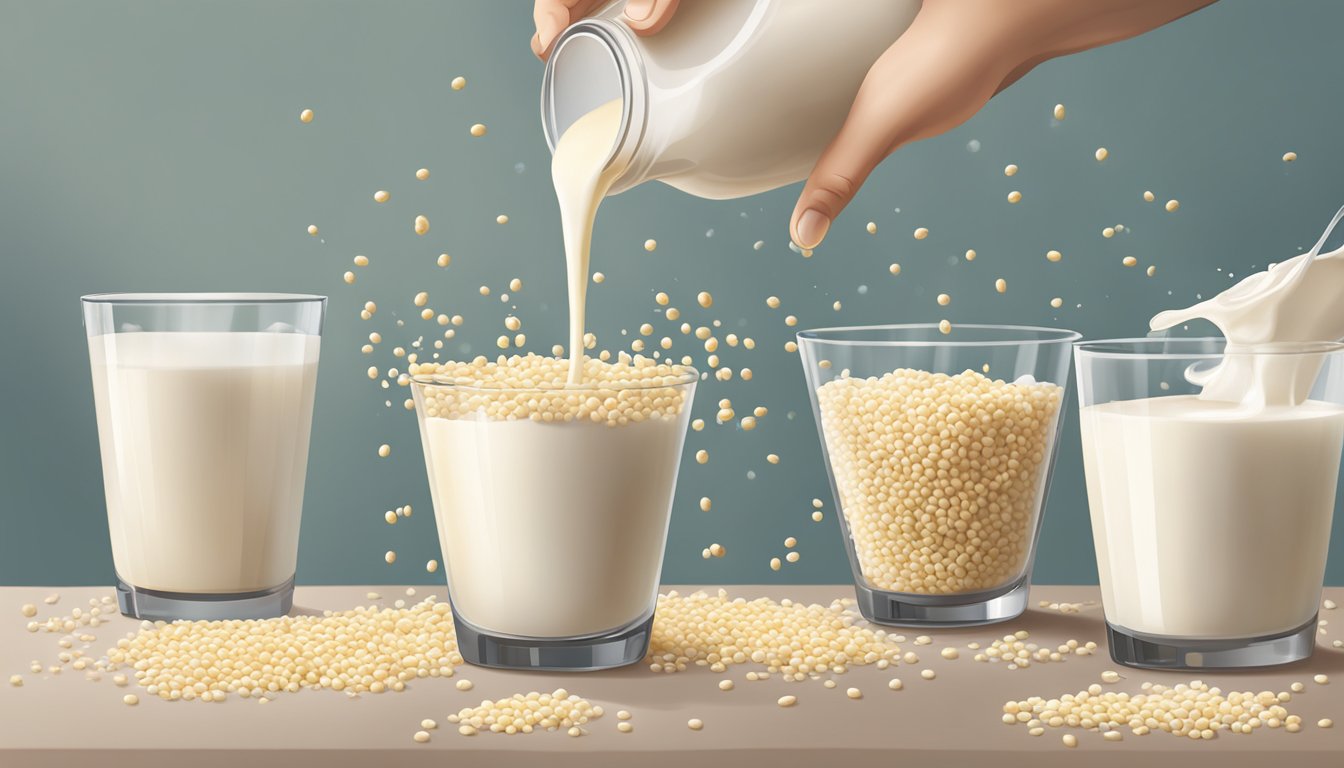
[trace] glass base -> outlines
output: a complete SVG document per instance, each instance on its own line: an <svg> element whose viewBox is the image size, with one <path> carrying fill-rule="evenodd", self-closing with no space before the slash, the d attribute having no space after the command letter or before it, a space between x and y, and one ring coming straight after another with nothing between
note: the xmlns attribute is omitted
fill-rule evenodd
<svg viewBox="0 0 1344 768"><path fill-rule="evenodd" d="M196 620L263 619L287 615L293 606L294 577L280 585L266 590L242 593L219 593L203 594L170 592L140 588L129 584L118 575L116 581L116 592L121 613L130 617L153 621Z"/></svg>
<svg viewBox="0 0 1344 768"><path fill-rule="evenodd" d="M870 622L898 626L951 628L983 625L1010 620L1019 616L1026 610L1029 593L1028 579L1024 577L1017 582L1002 588L982 592L952 595L923 595L876 590L862 584L856 584L857 603L862 615Z"/></svg>
<svg viewBox="0 0 1344 768"><path fill-rule="evenodd" d="M622 628L599 635L577 638L553 639L526 638L492 634L469 624L454 610L458 649L465 661L474 665L494 668L557 671L593 671L630 665L643 659L648 649L653 621L653 614Z"/></svg>
<svg viewBox="0 0 1344 768"><path fill-rule="evenodd" d="M1317 616L1313 616L1311 620L1299 627L1282 634L1264 637L1221 640L1169 638L1130 631L1106 622L1107 638L1112 660L1127 666L1155 669L1225 669L1281 665L1309 658L1314 651L1317 629Z"/></svg>

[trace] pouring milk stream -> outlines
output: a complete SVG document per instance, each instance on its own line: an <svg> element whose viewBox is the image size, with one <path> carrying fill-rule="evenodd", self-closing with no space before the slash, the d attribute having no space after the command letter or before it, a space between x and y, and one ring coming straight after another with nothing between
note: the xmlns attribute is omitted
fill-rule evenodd
<svg viewBox="0 0 1344 768"><path fill-rule="evenodd" d="M700 197L719 199L743 197L803 180L842 124L871 63L908 28L922 4L917 0L681 0L675 17L657 36L639 37L620 19L624 3L611 3L572 25L557 39L546 66L542 96L542 126L553 149L552 175L560 207L566 256L569 306L569 385L580 384L591 235L597 208L604 197L655 179Z"/></svg>

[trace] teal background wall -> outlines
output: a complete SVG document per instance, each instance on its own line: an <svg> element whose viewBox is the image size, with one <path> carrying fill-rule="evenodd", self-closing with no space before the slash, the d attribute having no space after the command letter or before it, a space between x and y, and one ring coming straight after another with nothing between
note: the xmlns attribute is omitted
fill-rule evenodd
<svg viewBox="0 0 1344 768"><path fill-rule="evenodd" d="M496 297L513 276L526 283L515 299L533 350L562 341L565 307L558 219L537 112L541 66L529 53L530 4L521 2L0 2L0 584L106 583L112 578L87 361L77 297L94 291L221 290L307 291L329 294L298 574L304 583L437 582L422 566L438 553L416 425L401 405L406 389L383 390L364 375L368 365L405 367L390 350L442 329L419 319L411 296L428 289L433 308L468 318L447 353L490 353L507 309ZM663 576L669 582L844 582L848 577L798 360L784 351L787 312L800 317L799 326L925 321L1032 323L1074 328L1091 337L1143 334L1150 314L1212 294L1250 271L1308 248L1344 196L1338 49L1344 3L1227 1L1137 40L1046 64L950 134L904 149L882 166L810 261L787 248L787 225L797 187L735 201L703 201L653 183L608 201L597 223L594 264L608 279L591 291L591 325L608 344L646 320L662 327L651 294L665 289L688 311L698 290L711 290L725 328L758 340L756 351L727 350L724 364L754 369L753 382L703 383L695 414L711 421L719 397L730 396L741 412L762 403L771 411L754 432L710 427L689 439L687 455L707 447L711 464L683 466ZM1087 583L1096 579L1072 400L1035 572L1037 581ZM1336 525L1328 581L1344 585L1344 525ZM766 563L797 535L802 561L776 573ZM340 278L357 252L372 259L352 287ZM411 502L414 518L387 527L382 512ZM386 339L372 359L358 350L373 329ZM727 558L703 561L699 551L714 541L727 546ZM432 219L431 234L416 238L410 223L421 212ZM1120 263L1127 254L1158 268L1155 278ZM375 321L361 322L358 309L370 298L380 305ZM814 495L827 500L824 523L809 520ZM1056 101L1067 105L1067 120L1055 125L1049 114ZM468 136L475 121L490 126L484 139ZM454 256L448 270L433 264L442 250ZM1043 259L1050 247L1066 254L1058 265ZM1117 224L1127 231L1105 240L1101 228ZM781 312L765 308L771 293L784 299ZM391 190L391 203L375 205L376 189ZM712 513L697 510L701 495L714 497ZM456 74L470 81L460 93L448 87ZM394 447L389 460L374 456L383 441ZM945 310L933 300L942 291L955 297ZM1182 201L1175 215L1160 207L1170 197ZM316 110L313 124L297 120L303 107ZM932 230L926 241L910 237L917 225ZM991 286L1000 276L1010 284L1002 297Z"/></svg>

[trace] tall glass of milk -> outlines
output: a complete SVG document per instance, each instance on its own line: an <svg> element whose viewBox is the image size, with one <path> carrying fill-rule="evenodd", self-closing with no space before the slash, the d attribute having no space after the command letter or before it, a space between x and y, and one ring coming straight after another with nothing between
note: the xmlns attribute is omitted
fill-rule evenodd
<svg viewBox="0 0 1344 768"><path fill-rule="evenodd" d="M467 662L490 667L584 671L628 665L642 660L649 644L675 486L698 373L682 366L657 380L599 380L571 386L562 378L531 377L530 383L515 385L434 375L414 375L412 385L460 652Z"/></svg>
<svg viewBox="0 0 1344 768"><path fill-rule="evenodd" d="M326 300L322 296L260 293L127 293L90 295L81 298L89 351L110 535L120 609L126 615L150 620L260 618L284 615L291 607L320 340Z"/></svg>
<svg viewBox="0 0 1344 768"><path fill-rule="evenodd" d="M1071 344L1081 336L1066 329L1018 326L913 324L808 330L798 333L801 357L862 615L873 622L910 626L969 626L1013 619L1026 610L1035 549L1051 476L1069 371Z"/></svg>
<svg viewBox="0 0 1344 768"><path fill-rule="evenodd" d="M1264 666L1301 660L1313 651L1344 436L1344 345L1332 342L1297 342L1231 348L1221 338L1153 338L1083 342L1075 350L1087 491L1110 649L1115 662L1139 667L1196 669ZM1210 381L1215 370L1235 376L1243 386L1222 388L1219 392L1245 391L1237 401L1213 397L1197 383Z"/></svg>

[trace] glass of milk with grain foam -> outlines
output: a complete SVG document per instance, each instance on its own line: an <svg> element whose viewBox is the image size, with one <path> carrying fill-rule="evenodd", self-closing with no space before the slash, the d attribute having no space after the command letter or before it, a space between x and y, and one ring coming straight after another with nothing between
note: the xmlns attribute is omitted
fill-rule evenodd
<svg viewBox="0 0 1344 768"><path fill-rule="evenodd" d="M88 295L81 299L87 334L110 535L120 610L127 615L150 620L260 618L284 615L291 607L320 340L326 300L322 296L260 293L129 293Z"/></svg>
<svg viewBox="0 0 1344 768"><path fill-rule="evenodd" d="M1248 346L1230 345L1221 338L1149 338L1079 343L1075 349L1081 407L1080 418L1088 497L1110 648L1113 659L1126 665L1154 668L1231 668L1282 664L1310 657L1316 642L1317 620L1344 440L1344 345L1334 342L1290 342ZM1242 398L1225 396L1239 387L1211 388L1209 382L1230 377L1253 384Z"/></svg>
<svg viewBox="0 0 1344 768"><path fill-rule="evenodd" d="M528 385L457 379L442 374L414 375L412 383L459 647L465 660L475 665L510 669L587 671L633 664L644 658L650 640L674 492L697 378L695 370L682 367L655 381L586 380L578 385L539 379ZM621 404L654 404L651 411L625 407Z"/></svg>

